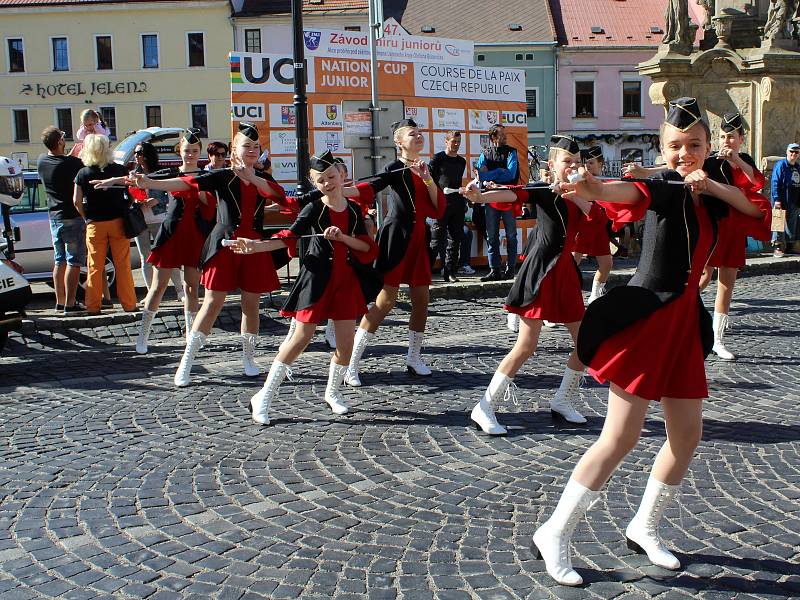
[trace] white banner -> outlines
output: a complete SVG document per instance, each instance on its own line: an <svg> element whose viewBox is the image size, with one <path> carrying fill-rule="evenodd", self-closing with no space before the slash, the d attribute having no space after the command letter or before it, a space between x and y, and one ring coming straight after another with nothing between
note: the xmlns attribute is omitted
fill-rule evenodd
<svg viewBox="0 0 800 600"><path fill-rule="evenodd" d="M342 128L341 108L341 104L313 104L313 127L331 127Z"/></svg>
<svg viewBox="0 0 800 600"><path fill-rule="evenodd" d="M291 54L261 54L238 52L232 52L230 56L231 78L231 88L233 92L239 91L264 92L294 92L294 68ZM315 72L313 60L306 60L307 78L307 92L312 94L315 90Z"/></svg>
<svg viewBox="0 0 800 600"><path fill-rule="evenodd" d="M296 157L272 157L272 173L274 178L279 182L289 181L296 182L297 178L297 162Z"/></svg>
<svg viewBox="0 0 800 600"><path fill-rule="evenodd" d="M342 133L340 129L337 131L314 131L313 136L314 142L313 153L319 155L328 150L335 154L348 154L351 152L344 146Z"/></svg>
<svg viewBox="0 0 800 600"><path fill-rule="evenodd" d="M447 130L452 130L465 131L465 110L456 108L432 108L431 112L433 116L433 122L432 129Z"/></svg>
<svg viewBox="0 0 800 600"><path fill-rule="evenodd" d="M453 98L498 101L525 101L525 78L523 70L513 69L491 68L415 63L415 94L420 97Z"/></svg>
<svg viewBox="0 0 800 600"><path fill-rule="evenodd" d="M469 122L471 130L486 131L492 126L498 124L500 121L500 116L498 111L488 110L469 109Z"/></svg>
<svg viewBox="0 0 800 600"><path fill-rule="evenodd" d="M270 131L270 143L269 150L271 156L288 154L293 155L296 153L297 146L295 132L294 130L288 130L282 131Z"/></svg>
<svg viewBox="0 0 800 600"><path fill-rule="evenodd" d="M296 124L295 107L291 104L269 104L269 122L270 128L294 128Z"/></svg>

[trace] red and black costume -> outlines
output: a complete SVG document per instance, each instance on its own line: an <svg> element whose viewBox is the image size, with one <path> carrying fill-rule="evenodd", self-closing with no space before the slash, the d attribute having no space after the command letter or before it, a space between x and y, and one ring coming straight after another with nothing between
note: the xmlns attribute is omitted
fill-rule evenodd
<svg viewBox="0 0 800 600"><path fill-rule="evenodd" d="M565 200L547 187L536 189L512 189L517 196L517 203L528 202L532 205L532 216L537 222L532 241L528 242L525 257L506 300L504 308L508 311L526 318L547 320L552 322L565 323L580 321L585 313L581 288L581 274L572 256L577 233L594 220L605 216L602 211L594 202L587 216L573 202Z"/></svg>
<svg viewBox="0 0 800 600"><path fill-rule="evenodd" d="M737 187L764 213L765 218L760 227L750 218L735 210L730 210L727 216L721 219L718 225L718 240L708 264L713 267L741 268L745 266L746 238L749 236L762 241L769 241L771 237L771 210L769 201L759 193L765 184L765 177L756 167L752 157L745 153L739 153L742 160L752 167L755 183L751 182L742 169L733 166L726 160L713 156L706 160L704 167L710 178L721 183Z"/></svg>
<svg viewBox="0 0 800 600"><path fill-rule="evenodd" d="M336 242L319 237L310 238L308 252L302 257L300 271L281 312L283 316L296 318L299 322L316 323L329 319L338 320L355 320L367 312L367 303L374 301L383 284L381 276L371 265L378 253L378 246L367 234L360 208L355 202L348 201L345 210L338 212L333 210L319 198L306 204L293 224L289 229L278 232L274 237L282 239L287 246L291 257L297 256L297 237L310 233L323 233L329 226L336 226L344 233L367 243L370 249L363 252L356 251L341 242Z"/></svg>
<svg viewBox="0 0 800 600"><path fill-rule="evenodd" d="M610 222L602 208L599 208L600 212L585 225L578 230L575 240L574 251L575 252L591 257L603 256L611 254L610 249L610 239L609 230Z"/></svg>
<svg viewBox="0 0 800 600"><path fill-rule="evenodd" d="M577 347L579 358L599 382L611 381L631 394L650 400L658 400L663 397L704 398L708 396L704 360L714 345L711 318L699 295L699 280L716 241L718 220L734 209L718 199L703 194L696 205L688 187L664 184L663 180L682 181L682 176L670 169L643 183L635 183L643 198L636 204L601 203L616 224L645 219L641 258L635 274L626 286L615 287L589 305L580 328ZM761 220L740 215L754 225Z"/></svg>
<svg viewBox="0 0 800 600"><path fill-rule="evenodd" d="M194 176L180 177L195 190L215 193L217 198L216 213L216 223L206 240L201 253L200 265L203 270L201 282L206 289L218 291L232 291L238 288L245 292L263 293L278 289L280 285L270 252L245 255L237 255L229 248L222 246L222 240L240 237L259 240L263 238L262 230L266 200L273 200L284 206L289 206L282 187L276 183L270 174L256 174L264 179L279 198L263 196L255 185L247 184L235 175L232 169L223 169Z"/></svg>
<svg viewBox="0 0 800 600"><path fill-rule="evenodd" d="M146 261L159 268L168 269L184 267L199 268L201 254L206 238L214 226L216 202L212 194L206 193L207 204L200 203L198 191L194 187L188 190L171 193L165 218L154 239L152 250ZM175 175L181 175L176 170Z"/></svg>
<svg viewBox="0 0 800 600"><path fill-rule="evenodd" d="M409 169L398 159L388 164L375 181L358 184L360 195L359 205L373 205L377 194L389 186L391 189L386 215L382 221L377 237L379 251L375 266L384 276L384 285L397 288L402 283L412 286L429 286L432 280L425 221L428 217L438 219L443 216L446 204L442 191L438 189L437 206L431 202L428 189L423 180Z"/></svg>

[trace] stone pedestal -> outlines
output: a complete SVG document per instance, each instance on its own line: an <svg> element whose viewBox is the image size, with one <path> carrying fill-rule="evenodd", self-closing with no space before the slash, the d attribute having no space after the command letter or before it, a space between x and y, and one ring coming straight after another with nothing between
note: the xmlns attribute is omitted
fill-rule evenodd
<svg viewBox="0 0 800 600"><path fill-rule="evenodd" d="M666 107L668 101L684 96L697 97L713 132L717 132L722 114L737 111L743 115L748 129L746 136L746 148L759 166L766 167L765 158L771 156L783 156L787 143L800 141L800 52L793 45L780 43L766 44L762 48L731 49L718 46L709 50L692 52L689 56L670 51L665 46L649 61L639 65L639 73L651 77L650 97L652 102Z"/></svg>

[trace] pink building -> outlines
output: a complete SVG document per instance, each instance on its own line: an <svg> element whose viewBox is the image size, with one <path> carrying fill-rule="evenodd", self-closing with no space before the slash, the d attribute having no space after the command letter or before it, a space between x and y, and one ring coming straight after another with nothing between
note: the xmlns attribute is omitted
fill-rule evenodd
<svg viewBox="0 0 800 600"><path fill-rule="evenodd" d="M651 164L658 155L658 130L664 114L662 107L651 104L649 97L650 79L639 75L636 66L654 56L663 35L664 16L667 0L552 0L554 19L561 27L559 33L561 45L557 51L557 103L556 128L558 132L572 135L587 145L600 145L611 172L615 171L620 162L637 161ZM690 1L690 13L697 23L695 2Z"/></svg>

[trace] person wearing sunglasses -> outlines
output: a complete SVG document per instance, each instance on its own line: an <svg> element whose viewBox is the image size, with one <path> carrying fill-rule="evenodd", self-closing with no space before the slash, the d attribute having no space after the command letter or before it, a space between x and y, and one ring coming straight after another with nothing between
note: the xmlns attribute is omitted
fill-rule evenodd
<svg viewBox="0 0 800 600"><path fill-rule="evenodd" d="M800 239L800 165L797 160L800 155L800 145L792 143L787 146L786 158L777 162L772 172L770 196L774 210L786 210L786 216L784 232L773 232L772 243L775 257L783 257L784 253L793 249L793 244Z"/></svg>
<svg viewBox="0 0 800 600"><path fill-rule="evenodd" d="M207 151L209 161L205 168L205 169L210 171L225 168L226 164L226 159L229 149L225 143L219 141L215 141L208 144Z"/></svg>

